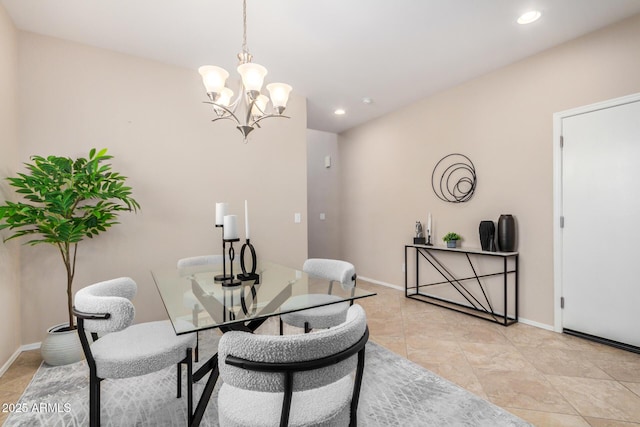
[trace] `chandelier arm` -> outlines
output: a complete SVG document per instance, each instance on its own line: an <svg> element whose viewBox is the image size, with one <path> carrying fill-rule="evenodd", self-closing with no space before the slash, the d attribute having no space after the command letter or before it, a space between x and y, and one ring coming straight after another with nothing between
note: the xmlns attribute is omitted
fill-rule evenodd
<svg viewBox="0 0 640 427"><path fill-rule="evenodd" d="M235 121L240 126L240 122L234 112L228 108L222 105L218 104L214 102L206 101L202 101L205 103L213 105L213 106L224 110L224 111L229 114L226 116L222 116L214 119L211 121L216 121L220 119L229 119Z"/></svg>
<svg viewBox="0 0 640 427"><path fill-rule="evenodd" d="M240 99L241 96L239 96L228 106L224 106L213 101L203 101L203 103L214 105L214 106L222 108L231 114L235 114L235 112L239 103Z"/></svg>
<svg viewBox="0 0 640 427"><path fill-rule="evenodd" d="M252 122L250 125L251 126L257 125L258 123L264 119L273 117L280 118L285 118L290 119L290 117L288 116L277 114L269 114L260 117Z"/></svg>
<svg viewBox="0 0 640 427"><path fill-rule="evenodd" d="M217 117L210 120L213 122L215 122L221 120L229 120L239 125L239 124L235 118L227 115L228 116L225 116Z"/></svg>
<svg viewBox="0 0 640 427"><path fill-rule="evenodd" d="M252 112L254 105L256 101L256 98L253 98L249 97L250 102L249 103L247 107L246 112L245 122L247 125L250 121L252 116Z"/></svg>
<svg viewBox="0 0 640 427"><path fill-rule="evenodd" d="M256 103L255 99L253 103L254 104L255 104L256 109L261 113L260 117L267 115L266 112L261 109L259 104L256 104ZM253 106L255 105L252 105L251 107L253 110Z"/></svg>
<svg viewBox="0 0 640 427"><path fill-rule="evenodd" d="M233 112L234 114L240 102L243 95L243 86L241 81L238 93L238 94L235 99L229 106L228 108Z"/></svg>

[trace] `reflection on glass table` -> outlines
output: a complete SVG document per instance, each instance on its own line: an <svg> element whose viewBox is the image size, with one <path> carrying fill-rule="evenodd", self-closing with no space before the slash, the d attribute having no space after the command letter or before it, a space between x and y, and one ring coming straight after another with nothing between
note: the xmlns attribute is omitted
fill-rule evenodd
<svg viewBox="0 0 640 427"><path fill-rule="evenodd" d="M153 270L152 275L170 319L178 334L237 324L233 329L252 321L256 321L287 312L298 311L326 304L307 305L293 306L281 313L281 305L292 296L298 296L295 301L306 301L304 295L326 293L340 297L344 301L350 301L376 294L356 287L346 290L337 284L330 286L328 281L310 276L302 271L267 262L261 262L257 269L259 280L242 281L240 285L225 286L225 282L214 281L214 277L222 271L222 265L200 265L179 269Z"/></svg>

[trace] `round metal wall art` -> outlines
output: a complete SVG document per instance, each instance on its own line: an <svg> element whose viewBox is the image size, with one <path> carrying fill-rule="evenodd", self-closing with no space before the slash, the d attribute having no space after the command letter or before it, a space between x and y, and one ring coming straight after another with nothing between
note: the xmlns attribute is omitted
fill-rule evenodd
<svg viewBox="0 0 640 427"><path fill-rule="evenodd" d="M462 154L454 153L442 158L436 165L432 173L432 187L437 197L446 202L457 203L466 202L470 200L475 190L477 182L477 178L475 168L473 162L466 156Z"/></svg>

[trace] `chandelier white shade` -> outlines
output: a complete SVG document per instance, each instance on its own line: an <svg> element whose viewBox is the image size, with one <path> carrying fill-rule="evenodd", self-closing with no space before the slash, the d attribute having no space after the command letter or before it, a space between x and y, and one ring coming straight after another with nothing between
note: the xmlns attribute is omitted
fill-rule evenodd
<svg viewBox="0 0 640 427"><path fill-rule="evenodd" d="M264 78L268 72L266 68L258 64L252 63L243 63L236 68L238 72L242 78L242 82L244 86L247 91L260 91L264 82Z"/></svg>
<svg viewBox="0 0 640 427"><path fill-rule="evenodd" d="M234 92L226 85L229 74L226 70L220 67L211 65L201 66L198 70L201 76L209 99L207 103L212 104L216 116L212 121L223 119L234 121L238 130L242 133L245 143L249 134L256 127L260 127L259 122L267 118L276 117L289 118L283 115L292 87L283 83L272 83L265 86L271 98L261 93L265 77L268 72L264 66L251 62L252 58L246 47L246 0L243 0L243 42L242 51L238 56L240 63L237 70L241 78L240 88L234 101ZM268 112L268 105L271 101L272 111ZM244 112L237 110L244 108Z"/></svg>
<svg viewBox="0 0 640 427"><path fill-rule="evenodd" d="M269 91L273 108L277 110L280 115L285 109L292 87L286 84L282 83L272 83L266 86L268 91Z"/></svg>
<svg viewBox="0 0 640 427"><path fill-rule="evenodd" d="M225 87L226 81L230 74L225 70L219 67L215 66L203 66L199 68L199 73L201 74L207 93L212 93L219 94Z"/></svg>

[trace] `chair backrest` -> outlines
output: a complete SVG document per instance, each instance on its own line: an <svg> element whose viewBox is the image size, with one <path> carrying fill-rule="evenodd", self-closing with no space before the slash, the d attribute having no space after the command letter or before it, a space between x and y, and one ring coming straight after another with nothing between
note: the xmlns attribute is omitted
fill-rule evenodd
<svg viewBox="0 0 640 427"><path fill-rule="evenodd" d="M224 382L239 388L267 392L283 392L285 387L285 377L279 372L258 372L227 364L227 356L233 356L250 361L285 364L294 362L315 361L332 356L352 347L363 339L367 337L366 315L362 307L356 304L349 308L346 321L338 326L306 334L292 335L259 335L238 331L226 332L220 340L218 350L220 375ZM298 391L320 387L334 382L348 375L356 369L358 358L357 354L326 367L312 370L296 372L293 378L292 391Z"/></svg>
<svg viewBox="0 0 640 427"><path fill-rule="evenodd" d="M135 309L131 301L137 291L137 286L134 280L126 276L90 285L76 292L74 300L74 307L77 311L88 314L109 314L108 318L100 319L95 319L86 318L84 321L84 329L89 332L96 333L100 333L113 332L125 329L132 323L135 316Z"/></svg>
<svg viewBox="0 0 640 427"><path fill-rule="evenodd" d="M218 266L223 264L224 260L223 255L200 255L202 256L197 256L182 258L177 261L177 269L180 276L191 276L195 273L201 271L206 271L210 270L212 266Z"/></svg>
<svg viewBox="0 0 640 427"><path fill-rule="evenodd" d="M307 259L303 265L303 271L312 275L324 278L332 282L335 281L340 282L343 288L347 289L354 288L356 281L356 274L354 265L348 262L340 260L315 258Z"/></svg>
<svg viewBox="0 0 640 427"><path fill-rule="evenodd" d="M188 267L203 265L218 265L223 263L223 255L201 255L203 256L198 256L183 258L177 261L177 268L180 269Z"/></svg>

